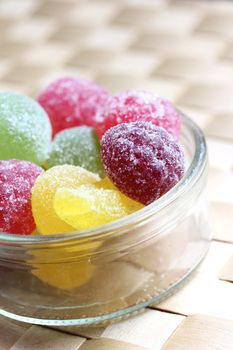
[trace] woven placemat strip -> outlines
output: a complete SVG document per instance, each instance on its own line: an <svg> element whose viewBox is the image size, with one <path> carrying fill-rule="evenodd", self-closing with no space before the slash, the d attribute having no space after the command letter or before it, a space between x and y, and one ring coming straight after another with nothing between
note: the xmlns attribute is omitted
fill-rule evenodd
<svg viewBox="0 0 233 350"><path fill-rule="evenodd" d="M200 315L188 316L181 325L174 333L163 348L163 350L185 350L188 348L191 350L207 350L232 349L232 334L233 322L222 319L216 318Z"/></svg>
<svg viewBox="0 0 233 350"><path fill-rule="evenodd" d="M233 5L232 1L143 0L20 0L20 7L18 0L1 0L0 8L0 90L15 90L35 97L43 86L55 78L69 74L79 75L96 80L112 92L130 88L149 90L167 96L183 111L193 118L203 129L206 135L209 150L210 170L208 189L212 219L214 239L206 260L188 284L172 297L153 308L147 309L145 313L120 323L100 328L64 328L54 329L38 327L12 321L0 317L0 350L38 349L127 350L151 349L156 350L180 350L188 348L198 350L232 349L233 339L232 330L233 310L232 302L233 288L232 264L233 248L232 218L233 206L233 102L232 98L233 82Z"/></svg>

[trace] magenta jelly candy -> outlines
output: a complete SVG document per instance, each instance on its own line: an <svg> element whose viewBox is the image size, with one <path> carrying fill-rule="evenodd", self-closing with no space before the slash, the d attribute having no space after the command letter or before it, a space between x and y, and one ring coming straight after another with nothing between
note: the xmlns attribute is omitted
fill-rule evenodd
<svg viewBox="0 0 233 350"><path fill-rule="evenodd" d="M35 229L35 225L31 208L31 189L36 179L44 169L30 162L18 160L4 160L0 162L0 232L19 234L31 234Z"/></svg>
<svg viewBox="0 0 233 350"><path fill-rule="evenodd" d="M109 128L118 124L126 122L145 121L149 121L158 126L162 127L173 136L176 140L179 138L181 122L179 114L171 103L166 99L150 92L140 91L127 91L114 95L108 102L103 115L102 122L96 126L98 135L101 137Z"/></svg>
<svg viewBox="0 0 233 350"><path fill-rule="evenodd" d="M96 127L101 120L102 110L109 96L106 90L94 82L88 80L75 77L65 77L55 81L46 87L41 93L38 98L38 101L46 111L52 124L53 130L53 136L60 131L64 129L82 125Z"/></svg>
<svg viewBox="0 0 233 350"><path fill-rule="evenodd" d="M140 122L123 123L113 127L106 132L103 137L101 142L102 150L102 160L105 168L106 174L118 188L120 190L131 198L140 202L145 205L149 204L164 194L174 186L184 174L184 155L180 146L168 132L162 128L154 125L150 122L138 121Z"/></svg>

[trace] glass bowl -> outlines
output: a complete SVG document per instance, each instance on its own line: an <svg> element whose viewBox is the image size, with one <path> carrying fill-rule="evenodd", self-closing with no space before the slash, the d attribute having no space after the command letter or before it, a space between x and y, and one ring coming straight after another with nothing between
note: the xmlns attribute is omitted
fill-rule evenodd
<svg viewBox="0 0 233 350"><path fill-rule="evenodd" d="M130 313L135 312L153 303L158 303L179 288L201 261L207 251L210 240L210 232L208 222L206 194L207 166L207 153L205 140L203 134L194 122L182 114L182 131L180 141L185 151L187 162L187 169L185 175L178 184L158 200L146 207L124 218L108 224L85 231L57 235L37 236L11 235L0 232L0 314L21 321L44 325L63 326L94 324L122 317Z"/></svg>

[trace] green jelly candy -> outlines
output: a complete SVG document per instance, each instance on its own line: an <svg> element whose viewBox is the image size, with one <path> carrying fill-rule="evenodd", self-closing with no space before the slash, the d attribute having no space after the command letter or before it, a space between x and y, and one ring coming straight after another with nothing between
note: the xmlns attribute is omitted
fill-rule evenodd
<svg viewBox="0 0 233 350"><path fill-rule="evenodd" d="M56 135L52 143L52 147L50 155L48 162L48 166L51 167L58 165L68 164L82 167L91 172L96 173L103 177L104 173L100 155L100 145L99 140L93 128L85 126L78 127L70 128L62 131Z"/></svg>
<svg viewBox="0 0 233 350"><path fill-rule="evenodd" d="M12 92L2 92L0 95L0 159L6 160L7 159L17 159L30 161L40 165L42 165L48 157L51 143L51 125L48 117L46 113L36 101L26 96Z"/></svg>

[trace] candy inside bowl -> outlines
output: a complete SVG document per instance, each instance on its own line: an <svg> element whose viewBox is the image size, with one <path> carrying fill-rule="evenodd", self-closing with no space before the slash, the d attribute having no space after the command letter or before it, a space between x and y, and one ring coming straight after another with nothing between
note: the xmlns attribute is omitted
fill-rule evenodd
<svg viewBox="0 0 233 350"><path fill-rule="evenodd" d="M207 157L205 140L202 133L191 119L176 111L180 115L181 125L181 132L179 140L185 156L185 170L183 174L173 159L166 158L167 164L176 164L173 174L180 174L175 182L160 194L155 185L154 169L148 168L147 179L152 175L150 184L147 183L147 192L132 190L137 178L133 169L139 169L137 159L132 158L135 167L129 168L127 175L124 171L120 173L131 180L126 187L114 175L122 165L116 161L112 166L106 166L106 158L113 151L110 146L111 129L104 134L102 141L102 157L105 167L106 174L101 170L98 175L80 168L81 164L57 165L41 173L37 178L32 189L32 210L37 228L33 235L0 233L0 277L3 282L0 288L0 313L11 318L37 324L52 325L75 325L92 324L122 317L163 299L175 291L195 269L204 256L208 248L210 239L206 206L205 192L207 172ZM122 147L122 158L128 151L121 138L127 138L128 142L135 142L135 138L130 137L126 119L121 120L122 124L112 126L114 103L111 111L110 126L117 129L120 142L119 153ZM144 129L142 121L133 120L134 133L137 137ZM48 194L43 184L51 180L51 172L57 175L52 177L53 195ZM123 104L129 104L132 112L132 99L127 95ZM140 156L140 152L146 144L145 139L134 155ZM154 127L150 120L143 120L151 131ZM153 108L147 105L146 114L154 112ZM101 131L103 121L98 117L98 127ZM39 205L41 199L45 204L42 211ZM59 172L62 167L62 180ZM142 172L146 168L143 162ZM159 181L163 183L165 175ZM44 168L49 167L49 160ZM49 210L53 210L52 217ZM63 226L61 231L60 220ZM160 117L163 110L161 106Z"/></svg>

